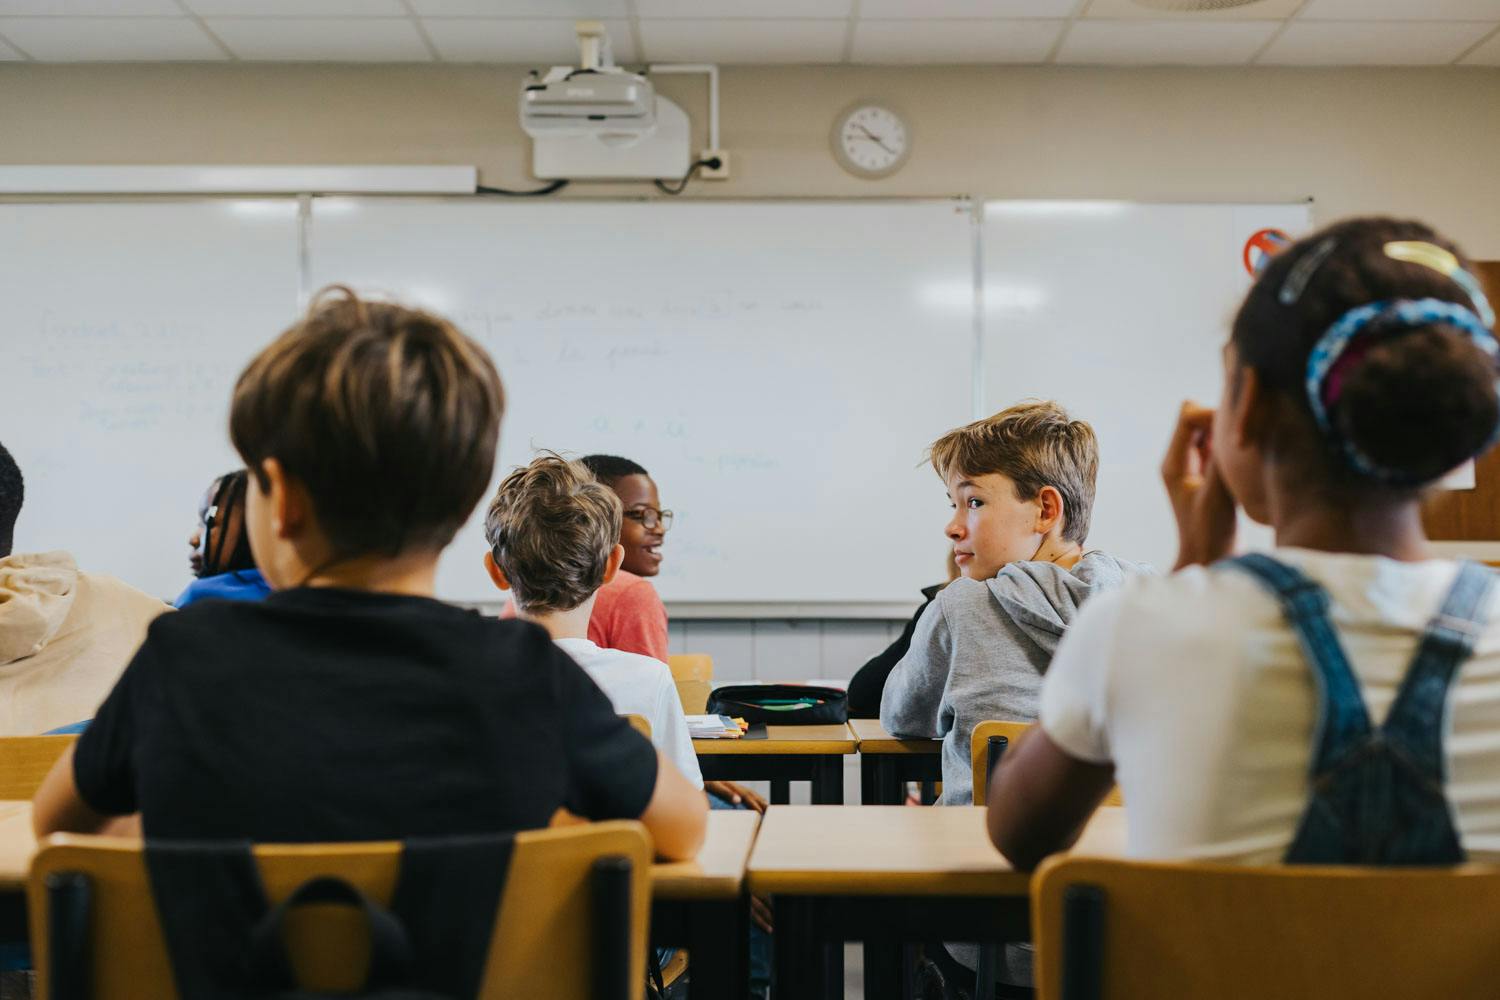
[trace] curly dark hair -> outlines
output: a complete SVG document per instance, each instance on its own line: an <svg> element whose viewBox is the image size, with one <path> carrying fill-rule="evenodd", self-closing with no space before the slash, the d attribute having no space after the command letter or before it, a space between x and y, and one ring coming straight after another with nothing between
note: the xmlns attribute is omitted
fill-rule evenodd
<svg viewBox="0 0 1500 1000"><path fill-rule="evenodd" d="M0 559L12 553L14 527L24 500L24 480L20 470L12 455L4 446L0 444Z"/></svg>
<svg viewBox="0 0 1500 1000"><path fill-rule="evenodd" d="M1304 450L1309 473L1320 474L1326 485L1340 491L1367 491L1385 486L1354 467L1344 455L1340 441L1318 432L1303 382L1310 352L1329 327L1354 307L1385 300L1437 299L1475 310L1475 304L1462 286L1435 268L1389 256L1385 245L1399 241L1425 242L1452 253L1464 268L1473 269L1456 246L1423 223L1371 216L1337 223L1306 237L1272 258L1247 296L1234 321L1232 339L1240 363L1253 369L1264 386L1293 403L1292 410L1306 420L1306 440L1316 445ZM1419 489L1482 451L1491 440L1500 418L1496 363L1463 332L1445 323L1374 334L1343 366L1337 397L1327 412L1334 433L1368 459L1412 486L1390 486L1397 491Z"/></svg>

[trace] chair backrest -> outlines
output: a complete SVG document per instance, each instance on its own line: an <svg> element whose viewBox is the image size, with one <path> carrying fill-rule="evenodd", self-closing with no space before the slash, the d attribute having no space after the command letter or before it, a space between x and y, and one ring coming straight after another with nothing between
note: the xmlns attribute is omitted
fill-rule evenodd
<svg viewBox="0 0 1500 1000"><path fill-rule="evenodd" d="M79 739L76 735L47 735L0 737L0 800L14 800L31 799L44 778L62 754Z"/></svg>
<svg viewBox="0 0 1500 1000"><path fill-rule="evenodd" d="M1011 748L1035 724L1012 721L988 720L977 724L971 736L971 776L973 784L973 804L980 807L986 804L991 764L999 762L998 754L992 762L990 751L990 737L1004 737ZM1114 806L1124 805L1118 786L1110 791L1103 804Z"/></svg>
<svg viewBox="0 0 1500 1000"><path fill-rule="evenodd" d="M648 739L652 737L652 729L650 721L645 717L641 715L632 713L628 713L623 716L630 725Z"/></svg>
<svg viewBox="0 0 1500 1000"><path fill-rule="evenodd" d="M687 654L673 654L668 656L668 665L675 680L692 680L711 681L713 677L713 660L711 654L689 653Z"/></svg>
<svg viewBox="0 0 1500 1000"><path fill-rule="evenodd" d="M971 735L971 770L974 805L981 806L986 803L990 765L989 747L991 737L1004 737L1011 746L1031 727L1028 723L1012 721L988 720L977 723Z"/></svg>
<svg viewBox="0 0 1500 1000"><path fill-rule="evenodd" d="M649 909L650 839L640 823L620 821L518 833L488 955L480 997L546 996L582 1000L600 993L593 977L610 955L622 956L630 971L615 995L639 1000L644 982ZM80 872L89 882L90 940L106 944L89 951L91 1000L149 997L170 1000L178 996L148 880L145 858L140 841L58 834L45 841L33 862L27 889L32 946L41 998L55 998L49 953L50 877ZM321 845L260 845L254 850L267 896L274 905L310 878L330 874L346 879L383 906L389 903L401 865L399 842ZM291 915L286 942L300 983L309 990L337 992L358 988L370 953L361 916L346 907L308 906ZM617 858L628 860L624 893L611 899L598 893L597 861ZM598 866L616 872L613 885L620 888L618 866ZM596 923L596 917L612 915L607 924ZM627 898L629 919L620 919Z"/></svg>
<svg viewBox="0 0 1500 1000"><path fill-rule="evenodd" d="M1147 863L1059 856L1044 863L1032 883L1032 925L1036 945L1035 974L1038 1000L1141 1000L1164 997L1211 997L1217 1000L1264 1000L1271 997L1304 1000L1398 996L1406 1000L1493 996L1500 981L1500 954L1495 931L1500 913L1500 867L1390 868Z"/></svg>

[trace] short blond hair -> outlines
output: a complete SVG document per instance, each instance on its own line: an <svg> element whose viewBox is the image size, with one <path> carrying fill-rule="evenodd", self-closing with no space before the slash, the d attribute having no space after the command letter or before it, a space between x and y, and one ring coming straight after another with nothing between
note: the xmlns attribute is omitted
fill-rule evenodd
<svg viewBox="0 0 1500 1000"><path fill-rule="evenodd" d="M1064 538L1082 545L1089 531L1098 467L1098 443L1093 429L1087 422L1071 419L1063 407L1052 401L1028 400L948 433L932 444L929 454L935 471L946 483L956 475L973 476L1000 473L1013 481L1018 500L1033 500L1046 485L1055 488L1063 499Z"/></svg>
<svg viewBox="0 0 1500 1000"><path fill-rule="evenodd" d="M585 465L546 452L526 466L516 468L504 478L486 512L485 532L493 557L511 583L517 606L528 611L567 611L579 606L601 587L610 554L620 538L623 506L614 492L595 478Z"/></svg>

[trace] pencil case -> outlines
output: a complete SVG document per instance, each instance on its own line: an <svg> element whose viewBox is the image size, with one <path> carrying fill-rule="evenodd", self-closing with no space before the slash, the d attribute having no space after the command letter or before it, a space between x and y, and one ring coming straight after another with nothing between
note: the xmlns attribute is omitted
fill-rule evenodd
<svg viewBox="0 0 1500 1000"><path fill-rule="evenodd" d="M848 721L847 692L833 688L794 684L752 684L724 686L714 689L709 696L706 709L708 713L743 718L748 722L787 725L841 724Z"/></svg>

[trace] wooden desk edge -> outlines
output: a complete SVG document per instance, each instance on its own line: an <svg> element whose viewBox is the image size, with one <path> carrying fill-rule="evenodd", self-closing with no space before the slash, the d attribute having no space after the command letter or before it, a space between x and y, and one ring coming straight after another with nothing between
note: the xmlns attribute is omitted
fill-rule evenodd
<svg viewBox="0 0 1500 1000"><path fill-rule="evenodd" d="M848 756L857 752L857 743L852 737L846 740L763 740L731 739L696 739L692 741L695 753L700 756L723 755L767 756L773 755L788 756Z"/></svg>
<svg viewBox="0 0 1500 1000"><path fill-rule="evenodd" d="M750 891L759 895L866 897L882 896L1006 898L1029 896L1031 873L1001 870L989 871L959 871L936 873L929 871L872 871L831 873L804 869L752 869L746 873Z"/></svg>

